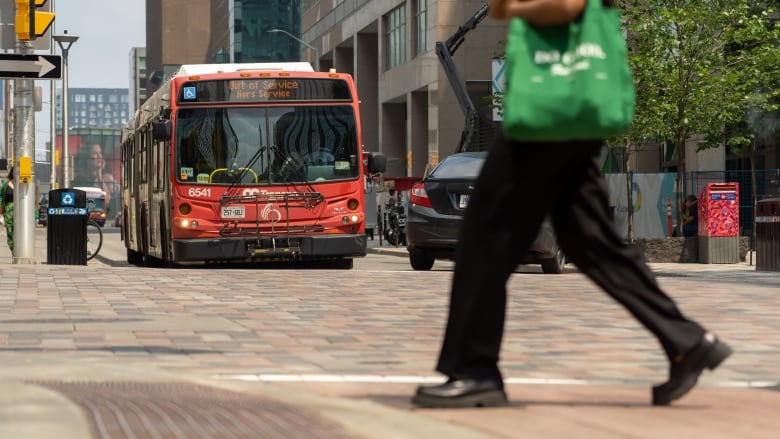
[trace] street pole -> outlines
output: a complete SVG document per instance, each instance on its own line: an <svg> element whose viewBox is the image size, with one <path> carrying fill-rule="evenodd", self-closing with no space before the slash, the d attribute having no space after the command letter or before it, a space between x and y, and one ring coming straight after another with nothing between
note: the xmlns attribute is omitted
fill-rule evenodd
<svg viewBox="0 0 780 439"><path fill-rule="evenodd" d="M35 132L33 101L33 95L34 79L15 79L14 84L14 131L16 151L14 155L14 238L13 263L35 263L35 202L36 186L33 166L35 154L34 148ZM27 55L35 53L30 41L18 41L17 50L18 54Z"/></svg>
<svg viewBox="0 0 780 439"><path fill-rule="evenodd" d="M56 81L52 80L50 83L50 146L49 150L50 172L50 190L57 190L56 149ZM56 52L53 36L55 31L54 23L51 24L51 34L50 51L53 56ZM55 0L50 0L51 10L55 11Z"/></svg>
<svg viewBox="0 0 780 439"><path fill-rule="evenodd" d="M63 129L62 156L61 158L63 170L63 188L70 188L70 177L71 171L70 167L69 146L69 131L68 108L69 95L68 90L68 52L73 43L78 40L78 36L68 35L66 30L63 35L54 35L53 38L58 44L63 54L63 64L62 75L63 83L62 106L62 123Z"/></svg>
<svg viewBox="0 0 780 439"><path fill-rule="evenodd" d="M315 66L314 67L315 71L320 71L319 58L319 50L313 46L285 30L276 28L277 29L272 29L267 32L272 33L282 33L296 41L304 45L313 51L314 55L314 62Z"/></svg>

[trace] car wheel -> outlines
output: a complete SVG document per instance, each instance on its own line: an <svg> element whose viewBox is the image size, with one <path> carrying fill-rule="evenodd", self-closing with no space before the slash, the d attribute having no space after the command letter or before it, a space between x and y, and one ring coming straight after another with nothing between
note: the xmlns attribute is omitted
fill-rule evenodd
<svg viewBox="0 0 780 439"><path fill-rule="evenodd" d="M409 250L409 257L411 266L415 270L422 271L426 271L431 270L434 264L435 260L435 256L429 251L424 250L415 248Z"/></svg>
<svg viewBox="0 0 780 439"><path fill-rule="evenodd" d="M560 248L556 248L555 258L547 259L541 261L541 265L543 273L550 274L559 274L563 272L566 263L564 254Z"/></svg>

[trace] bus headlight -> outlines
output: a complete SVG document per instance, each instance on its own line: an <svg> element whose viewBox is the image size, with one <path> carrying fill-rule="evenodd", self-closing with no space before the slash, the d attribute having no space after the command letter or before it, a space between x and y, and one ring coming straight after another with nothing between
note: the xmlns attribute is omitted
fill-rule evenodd
<svg viewBox="0 0 780 439"><path fill-rule="evenodd" d="M181 228L188 229L197 229L199 224L197 220L191 220L184 218L179 220L179 224Z"/></svg>

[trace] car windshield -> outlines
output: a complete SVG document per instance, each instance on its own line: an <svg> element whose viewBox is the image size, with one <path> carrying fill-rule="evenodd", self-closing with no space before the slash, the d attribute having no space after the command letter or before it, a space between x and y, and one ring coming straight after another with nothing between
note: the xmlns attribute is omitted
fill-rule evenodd
<svg viewBox="0 0 780 439"><path fill-rule="evenodd" d="M485 153L466 153L452 155L447 157L430 173L429 178L443 179L470 178L476 178L478 175L484 162L485 157Z"/></svg>
<svg viewBox="0 0 780 439"><path fill-rule="evenodd" d="M263 184L331 181L357 178L359 170L358 147L355 117L351 106L338 105L333 106L197 108L186 108L178 111L176 119L176 178L182 182L205 184Z"/></svg>

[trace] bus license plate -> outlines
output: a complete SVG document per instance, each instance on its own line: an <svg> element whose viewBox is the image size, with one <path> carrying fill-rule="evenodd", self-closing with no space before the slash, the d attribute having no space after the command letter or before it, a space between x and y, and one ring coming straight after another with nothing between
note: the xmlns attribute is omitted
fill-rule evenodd
<svg viewBox="0 0 780 439"><path fill-rule="evenodd" d="M245 218L245 206L222 206L221 211L221 218L226 219L240 219Z"/></svg>
<svg viewBox="0 0 780 439"><path fill-rule="evenodd" d="M468 194L461 194L459 200L459 207L460 209L464 209L467 207L469 200L470 195Z"/></svg>

